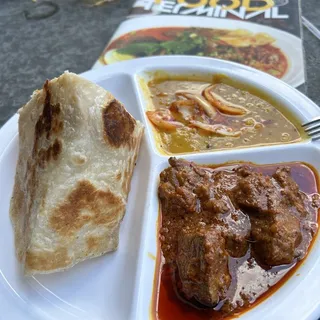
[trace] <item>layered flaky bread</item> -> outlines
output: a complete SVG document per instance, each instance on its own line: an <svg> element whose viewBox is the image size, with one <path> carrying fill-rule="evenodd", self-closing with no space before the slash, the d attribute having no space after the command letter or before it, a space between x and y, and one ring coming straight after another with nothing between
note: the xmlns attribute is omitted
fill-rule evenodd
<svg viewBox="0 0 320 320"><path fill-rule="evenodd" d="M10 209L11 219L14 227L16 250L19 259L23 265L26 274L49 273L64 270L83 260L101 255L118 248L119 226L125 212L127 198L130 187L130 183L144 127L126 111L123 105L104 89L74 74L66 72L58 78L45 82L43 89L34 92L30 100L19 112L19 154L12 200Z"/></svg>

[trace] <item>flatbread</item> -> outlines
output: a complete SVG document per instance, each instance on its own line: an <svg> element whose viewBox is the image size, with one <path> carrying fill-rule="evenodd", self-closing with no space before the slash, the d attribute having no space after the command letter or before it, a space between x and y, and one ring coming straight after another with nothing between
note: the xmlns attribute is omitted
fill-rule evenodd
<svg viewBox="0 0 320 320"><path fill-rule="evenodd" d="M24 267L25 274L48 273L64 270L83 260L99 256L116 249L118 245L120 223L124 216L131 180L143 132L143 126L126 111L123 105L108 92L99 86L72 73L66 72L58 78L45 82L43 89L34 92L30 100L19 112L19 155L11 204L10 213L15 235L16 254Z"/></svg>

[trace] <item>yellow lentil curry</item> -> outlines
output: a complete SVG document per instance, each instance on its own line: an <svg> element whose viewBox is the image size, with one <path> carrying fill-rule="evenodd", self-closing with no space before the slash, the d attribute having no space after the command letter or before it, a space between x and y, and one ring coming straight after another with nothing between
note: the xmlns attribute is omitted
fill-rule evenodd
<svg viewBox="0 0 320 320"><path fill-rule="evenodd" d="M207 151L263 145L289 143L301 141L301 134L294 124L299 124L292 116L283 114L275 107L276 103L255 89L243 87L225 76L215 76L211 82L196 79L170 76L155 78L148 82L148 94L152 101L150 110L146 112L147 116L157 132L160 149L166 153L173 154L191 152Z"/></svg>

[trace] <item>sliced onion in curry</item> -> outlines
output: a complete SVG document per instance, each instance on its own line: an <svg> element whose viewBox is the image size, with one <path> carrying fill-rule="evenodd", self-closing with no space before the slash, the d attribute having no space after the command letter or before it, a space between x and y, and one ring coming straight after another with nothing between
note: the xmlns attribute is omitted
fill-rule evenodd
<svg viewBox="0 0 320 320"><path fill-rule="evenodd" d="M162 129L172 131L176 130L178 128L184 127L184 125L180 122L176 121L176 120L172 115L170 111L170 110L162 108L163 109L158 109L154 111L147 111L146 113L149 119L154 125L160 129Z"/></svg>
<svg viewBox="0 0 320 320"><path fill-rule="evenodd" d="M233 137L237 137L241 135L243 133L240 131L233 131L233 129L224 125L220 124L213 124L215 125L207 124L203 123L199 121L192 120L190 122L193 126L211 133L214 133L223 136Z"/></svg>
<svg viewBox="0 0 320 320"><path fill-rule="evenodd" d="M214 92L213 91L216 85L212 85L208 87L203 91L203 93L205 98L215 107L220 111L223 113L233 115L243 115L249 112L248 109L247 109L242 106L233 103L229 101L228 101L218 94Z"/></svg>
<svg viewBox="0 0 320 320"><path fill-rule="evenodd" d="M178 97L180 96L196 101L203 109L207 115L213 119L217 115L217 111L215 110L214 106L209 103L206 99L199 94L189 91L184 91L180 90L175 93Z"/></svg>

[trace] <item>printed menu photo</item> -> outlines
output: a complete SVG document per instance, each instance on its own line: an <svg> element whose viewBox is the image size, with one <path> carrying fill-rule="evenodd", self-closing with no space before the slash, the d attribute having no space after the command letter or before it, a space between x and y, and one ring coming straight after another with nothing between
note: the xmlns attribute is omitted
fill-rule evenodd
<svg viewBox="0 0 320 320"><path fill-rule="evenodd" d="M139 0L134 3L128 19L120 25L94 66L97 67L136 58L161 55L192 55L227 60L243 64L263 71L282 80L295 87L302 85L305 81L303 51L301 35L299 0L155 0Z"/></svg>

